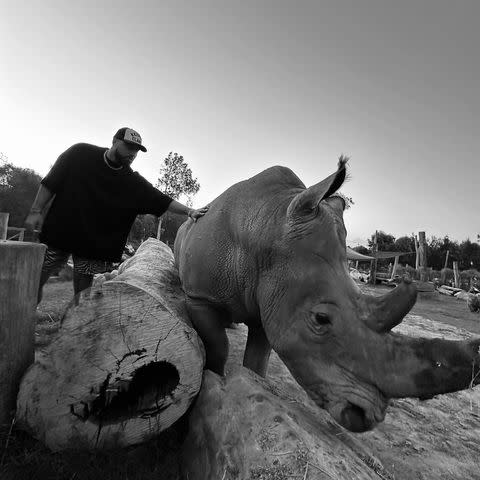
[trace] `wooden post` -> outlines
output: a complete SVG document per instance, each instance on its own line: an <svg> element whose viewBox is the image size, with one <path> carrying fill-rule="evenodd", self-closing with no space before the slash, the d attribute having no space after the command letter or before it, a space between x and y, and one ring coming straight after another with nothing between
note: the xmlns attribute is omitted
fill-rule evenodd
<svg viewBox="0 0 480 480"><path fill-rule="evenodd" d="M372 247L372 256L375 257L371 262L370 267L370 272L369 283L375 285L376 283L376 277L377 261L376 254L378 249L377 238L377 230L375 233L373 246Z"/></svg>
<svg viewBox="0 0 480 480"><path fill-rule="evenodd" d="M359 263L358 259L355 264L355 268L358 270Z"/></svg>
<svg viewBox="0 0 480 480"><path fill-rule="evenodd" d="M1 212L0 213L0 241L8 239L7 238L7 231L8 227L9 213Z"/></svg>
<svg viewBox="0 0 480 480"><path fill-rule="evenodd" d="M45 245L26 242L0 241L0 263L1 267L0 282L0 424L9 424L14 411L19 384L24 372L34 359L34 315L36 307L41 268L43 263Z"/></svg>
<svg viewBox="0 0 480 480"><path fill-rule="evenodd" d="M427 255L427 249L426 236L424 231L420 231L418 238L418 250L417 252L418 268L420 272L420 281L424 282L428 281Z"/></svg>
<svg viewBox="0 0 480 480"><path fill-rule="evenodd" d="M416 234L414 237L414 241L416 256L415 265L415 269L418 270L419 268L419 244Z"/></svg>
<svg viewBox="0 0 480 480"><path fill-rule="evenodd" d="M399 256L396 256L395 258L394 265L392 271L392 273L390 278L392 281L394 277L397 269L398 267L399 260Z"/></svg>
<svg viewBox="0 0 480 480"><path fill-rule="evenodd" d="M391 278L393 269L393 266L391 262L389 262L387 274L388 279L389 278Z"/></svg>
<svg viewBox="0 0 480 480"><path fill-rule="evenodd" d="M458 262L456 261L453 262L454 278L454 285L456 288L460 288L461 281L460 276L458 265Z"/></svg>
<svg viewBox="0 0 480 480"><path fill-rule="evenodd" d="M159 240L161 240L162 226L162 219L160 216L157 231L157 237L155 237Z"/></svg>
<svg viewBox="0 0 480 480"><path fill-rule="evenodd" d="M446 255L444 267L445 269L447 268L449 255L449 250L447 250Z"/></svg>

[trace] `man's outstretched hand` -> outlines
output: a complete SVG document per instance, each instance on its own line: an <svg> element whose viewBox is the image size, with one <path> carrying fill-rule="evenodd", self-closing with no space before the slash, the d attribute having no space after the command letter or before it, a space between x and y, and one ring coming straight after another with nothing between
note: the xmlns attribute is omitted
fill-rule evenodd
<svg viewBox="0 0 480 480"><path fill-rule="evenodd" d="M207 207L203 207L199 209L191 209L188 216L194 220L195 223L198 219L199 218L205 215L209 208L208 205Z"/></svg>
<svg viewBox="0 0 480 480"><path fill-rule="evenodd" d="M43 223L43 217L42 213L36 212L30 212L27 217L25 221L25 227L27 231L34 232L40 231Z"/></svg>

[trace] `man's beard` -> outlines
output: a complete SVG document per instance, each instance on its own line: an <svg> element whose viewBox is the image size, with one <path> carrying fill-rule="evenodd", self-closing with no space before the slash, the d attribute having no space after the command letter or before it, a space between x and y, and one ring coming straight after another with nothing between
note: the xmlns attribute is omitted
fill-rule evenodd
<svg viewBox="0 0 480 480"><path fill-rule="evenodd" d="M133 158L129 156L122 156L117 153L119 152L114 152L113 158L111 159L111 163L113 163L118 166L130 166L133 161Z"/></svg>

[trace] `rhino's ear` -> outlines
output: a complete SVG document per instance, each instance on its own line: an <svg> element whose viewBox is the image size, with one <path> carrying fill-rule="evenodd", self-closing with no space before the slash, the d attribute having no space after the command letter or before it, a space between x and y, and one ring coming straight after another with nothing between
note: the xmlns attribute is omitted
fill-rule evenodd
<svg viewBox="0 0 480 480"><path fill-rule="evenodd" d="M306 215L317 209L320 202L334 194L342 185L346 177L346 164L349 158L342 155L339 159L337 171L318 183L312 186L295 196L288 207L287 216L301 216Z"/></svg>

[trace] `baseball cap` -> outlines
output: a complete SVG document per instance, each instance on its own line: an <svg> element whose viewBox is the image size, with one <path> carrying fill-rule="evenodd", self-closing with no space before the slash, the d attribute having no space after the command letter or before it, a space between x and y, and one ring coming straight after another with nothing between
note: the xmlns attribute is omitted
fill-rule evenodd
<svg viewBox="0 0 480 480"><path fill-rule="evenodd" d="M144 152L148 151L142 144L142 139L139 133L132 129L127 127L123 127L118 130L115 134L113 138L122 140L124 142L136 145L138 148Z"/></svg>

